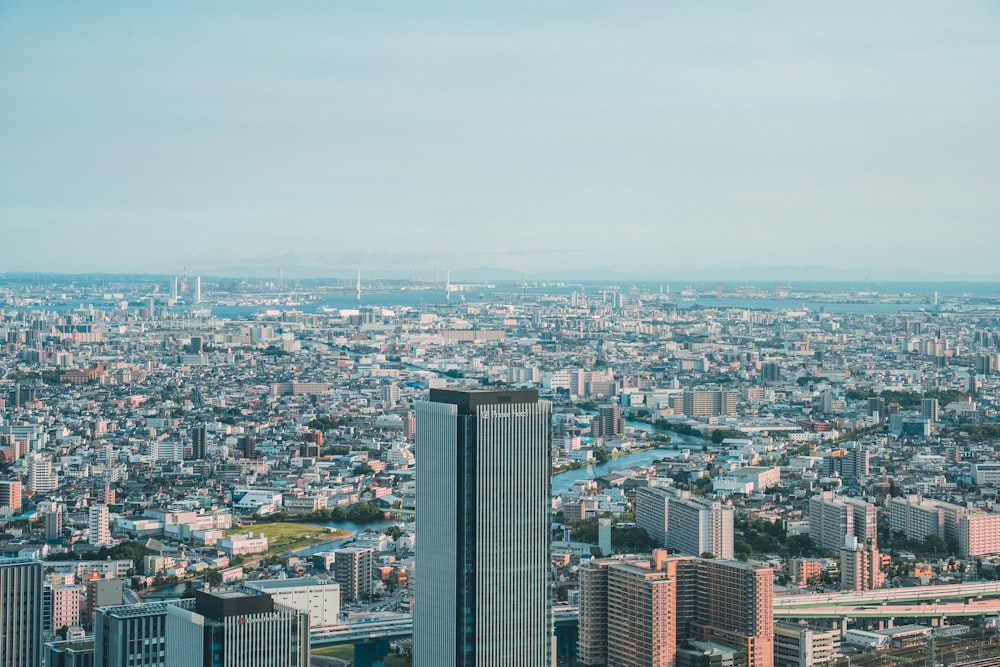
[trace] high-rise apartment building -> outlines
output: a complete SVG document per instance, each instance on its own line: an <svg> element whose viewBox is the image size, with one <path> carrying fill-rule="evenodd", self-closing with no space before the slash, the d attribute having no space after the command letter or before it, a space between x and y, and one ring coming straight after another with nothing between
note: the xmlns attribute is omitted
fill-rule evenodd
<svg viewBox="0 0 1000 667"><path fill-rule="evenodd" d="M22 496L22 490L20 481L0 481L0 508L9 508L12 514L18 514L21 508Z"/></svg>
<svg viewBox="0 0 1000 667"><path fill-rule="evenodd" d="M1000 553L1000 513L972 512L959 517L958 532L959 555L963 558L977 557Z"/></svg>
<svg viewBox="0 0 1000 667"><path fill-rule="evenodd" d="M105 505L97 505L89 508L89 543L93 545L103 545L112 543L110 529L110 520L108 507Z"/></svg>
<svg viewBox="0 0 1000 667"><path fill-rule="evenodd" d="M840 551L841 583L841 591L867 591L876 589L881 587L884 580L884 576L881 569L881 557L877 548L871 544L863 544L855 536L847 536L845 540L845 544Z"/></svg>
<svg viewBox="0 0 1000 667"><path fill-rule="evenodd" d="M736 413L739 396L739 392L728 390L698 390L682 392L682 412L689 417L726 415Z"/></svg>
<svg viewBox="0 0 1000 667"><path fill-rule="evenodd" d="M591 433L592 437L609 439L623 436L625 432L625 422L621 414L620 406L615 402L609 405L600 407L598 411L598 415L594 416L591 422Z"/></svg>
<svg viewBox="0 0 1000 667"><path fill-rule="evenodd" d="M674 663L676 652L676 620L675 616L676 578L672 578L668 573L634 565L624 563L608 569L607 595L609 608L617 611L607 615L607 639L608 663L620 667L670 666Z"/></svg>
<svg viewBox="0 0 1000 667"><path fill-rule="evenodd" d="M658 549L651 559L630 558L596 559L580 569L580 591L579 660L584 665L604 665L672 667L678 646L689 640L705 641L729 647L745 657L748 667L771 667L773 660L773 574L771 569L734 561L670 556Z"/></svg>
<svg viewBox="0 0 1000 667"><path fill-rule="evenodd" d="M859 443L855 443L846 449L838 449L823 457L823 464L822 473L826 476L839 476L845 484L857 485L870 474L870 452Z"/></svg>
<svg viewBox="0 0 1000 667"><path fill-rule="evenodd" d="M334 578L341 587L341 601L350 602L368 598L371 594L372 588L372 574L374 567L374 552L371 548L351 547L346 547L335 551L334 572Z"/></svg>
<svg viewBox="0 0 1000 667"><path fill-rule="evenodd" d="M636 495L636 524L645 529L654 543L685 555L700 556L709 553L718 558L729 559L734 558L734 511L718 502L690 495L687 491L663 488L648 487L639 489Z"/></svg>
<svg viewBox="0 0 1000 667"><path fill-rule="evenodd" d="M43 494L51 492L58 488L58 478L52 469L52 461L50 457L39 454L34 454L29 458L28 465L28 487L37 494Z"/></svg>
<svg viewBox="0 0 1000 667"><path fill-rule="evenodd" d="M290 608L275 602L269 594L232 591L211 593L196 590L193 607L170 606L166 612L165 667L307 667L309 663L309 617L307 612Z"/></svg>
<svg viewBox="0 0 1000 667"><path fill-rule="evenodd" d="M551 404L538 400L536 391L500 391L455 388L430 390L429 400L417 403L417 524L420 535L417 552L414 628L414 667L487 666L549 667L551 660L551 613L549 559L550 522Z"/></svg>
<svg viewBox="0 0 1000 667"><path fill-rule="evenodd" d="M892 533L902 532L910 539L922 540L930 536L935 536L944 540L958 540L958 529L960 518L966 514L966 509L961 506L935 500L921 498L919 494L911 493L905 497L893 498L888 501L890 529Z"/></svg>
<svg viewBox="0 0 1000 667"><path fill-rule="evenodd" d="M872 504L856 498L837 496L830 492L824 492L811 498L809 502L809 535L817 547L836 551L843 548L846 536L855 536L862 545L869 544L873 546L877 545L877 508Z"/></svg>
<svg viewBox="0 0 1000 667"><path fill-rule="evenodd" d="M43 578L42 562L23 559L0 559L0 665L7 667L37 667L41 664L43 648L42 642L43 632Z"/></svg>

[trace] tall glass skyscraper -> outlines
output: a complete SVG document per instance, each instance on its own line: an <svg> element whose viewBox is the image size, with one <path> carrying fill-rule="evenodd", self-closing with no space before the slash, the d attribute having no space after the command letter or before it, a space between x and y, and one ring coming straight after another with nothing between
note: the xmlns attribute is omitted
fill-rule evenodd
<svg viewBox="0 0 1000 667"><path fill-rule="evenodd" d="M455 388L430 390L429 401L417 403L417 543L414 636L414 667L548 667L551 663L551 612L549 564L551 463L551 404L538 400L537 391L498 391Z"/></svg>
<svg viewBox="0 0 1000 667"><path fill-rule="evenodd" d="M36 667L42 663L42 631L43 571L41 562L27 559L0 559L0 665L7 667Z"/></svg>

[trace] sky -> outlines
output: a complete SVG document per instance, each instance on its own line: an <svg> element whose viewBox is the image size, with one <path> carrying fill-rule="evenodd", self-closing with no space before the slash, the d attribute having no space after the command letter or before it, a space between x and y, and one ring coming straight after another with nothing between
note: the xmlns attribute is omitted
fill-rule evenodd
<svg viewBox="0 0 1000 667"><path fill-rule="evenodd" d="M1000 279L1000 262L994 261L1000 237L1000 2L988 1L698 2L335 2L237 0L142 2L0 0L0 272L151 272L217 275L330 275L482 270L540 276L622 275L643 277L958 279Z"/></svg>

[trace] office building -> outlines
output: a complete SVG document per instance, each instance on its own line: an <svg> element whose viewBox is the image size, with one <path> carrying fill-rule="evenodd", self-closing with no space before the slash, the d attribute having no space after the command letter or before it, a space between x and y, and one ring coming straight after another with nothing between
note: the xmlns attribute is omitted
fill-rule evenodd
<svg viewBox="0 0 1000 667"><path fill-rule="evenodd" d="M922 417L934 423L939 421L939 406L938 399L934 398L923 398L921 401L921 409L920 413Z"/></svg>
<svg viewBox="0 0 1000 667"><path fill-rule="evenodd" d="M93 637L82 637L84 638L61 641L47 642L44 647L45 667L95 667L95 651Z"/></svg>
<svg viewBox="0 0 1000 667"><path fill-rule="evenodd" d="M990 462L980 462L972 464L972 475L974 483L978 486L995 486L1000 485L1000 463Z"/></svg>
<svg viewBox="0 0 1000 667"><path fill-rule="evenodd" d="M353 547L346 547L335 551L334 572L334 577L341 589L341 599L344 603L367 599L371 596L372 588L372 575L374 567L374 552L371 548Z"/></svg>
<svg viewBox="0 0 1000 667"><path fill-rule="evenodd" d="M89 508L89 543L93 545L106 545L112 543L110 531L110 520L108 507L105 505L98 505Z"/></svg>
<svg viewBox="0 0 1000 667"><path fill-rule="evenodd" d="M838 651L841 641L839 629L817 629L803 623L775 622L774 631L775 638L774 647L774 667L813 667L830 662L839 655Z"/></svg>
<svg viewBox="0 0 1000 667"><path fill-rule="evenodd" d="M95 610L94 631L95 665L102 667L163 667L166 663L166 627L167 609L176 605L182 608L194 606L194 600L184 599L175 601L102 607Z"/></svg>
<svg viewBox="0 0 1000 667"><path fill-rule="evenodd" d="M268 594L231 591L211 593L196 590L193 607L170 606L166 611L165 667L307 667L309 663L309 617L305 611L292 609L276 602Z"/></svg>
<svg viewBox="0 0 1000 667"><path fill-rule="evenodd" d="M43 567L41 562L27 559L0 559L0 665L7 667L38 667L42 658L43 616Z"/></svg>
<svg viewBox="0 0 1000 667"><path fill-rule="evenodd" d="M551 404L538 400L536 391L495 391L459 388L430 390L429 400L417 404L417 520L418 533L414 633L414 667L470 667L474 665L517 665L521 667L548 667L551 663L551 611L549 566L551 461Z"/></svg>
<svg viewBox="0 0 1000 667"><path fill-rule="evenodd" d="M877 545L877 508L872 504L859 499L835 495L831 492L824 492L809 499L809 535L816 547L836 551L843 547L845 538L849 536L855 536L861 544Z"/></svg>
<svg viewBox="0 0 1000 667"><path fill-rule="evenodd" d="M207 428L205 424L200 424L192 429L191 436L191 443L192 449L191 454L191 458L195 460L202 460L206 458L207 436Z"/></svg>
<svg viewBox="0 0 1000 667"><path fill-rule="evenodd" d="M17 514L21 511L22 493L21 483L17 481L0 481L0 508L9 508L12 514Z"/></svg>
<svg viewBox="0 0 1000 667"><path fill-rule="evenodd" d="M773 659L773 574L772 569L733 561L667 555L665 551L656 550L651 559L633 557L593 560L580 568L580 609L578 659L583 665L634 665L672 667L686 642L708 642L730 648L734 659L745 660L748 667L771 667ZM685 661L699 661L698 655L687 653Z"/></svg>
<svg viewBox="0 0 1000 667"><path fill-rule="evenodd" d="M734 511L718 502L695 496L684 490L665 488L647 487L638 489L636 496L636 525L645 529L654 543L685 555L698 556L709 554L719 558L730 559L734 558L734 540L733 533Z"/></svg>

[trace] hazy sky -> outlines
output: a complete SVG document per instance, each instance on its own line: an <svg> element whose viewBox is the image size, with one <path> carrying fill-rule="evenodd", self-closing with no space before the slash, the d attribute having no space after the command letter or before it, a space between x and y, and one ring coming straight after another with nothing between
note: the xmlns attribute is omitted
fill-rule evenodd
<svg viewBox="0 0 1000 667"><path fill-rule="evenodd" d="M361 270L496 267L537 274L590 268L659 276L768 274L815 266L840 267L863 277L979 276L1000 279L1000 4L994 0L814 2L592 2L540 3L288 1L51 2L0 0L0 271L217 271L307 267L332 275Z"/></svg>

